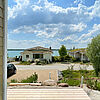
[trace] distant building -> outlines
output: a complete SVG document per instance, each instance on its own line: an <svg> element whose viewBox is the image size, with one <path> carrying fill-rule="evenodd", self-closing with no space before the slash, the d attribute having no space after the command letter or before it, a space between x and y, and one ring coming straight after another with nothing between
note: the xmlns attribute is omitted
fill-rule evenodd
<svg viewBox="0 0 100 100"><path fill-rule="evenodd" d="M81 61L89 61L89 59L86 55L86 49L84 48L80 49L76 49L69 51L69 55L75 58L80 60Z"/></svg>
<svg viewBox="0 0 100 100"><path fill-rule="evenodd" d="M22 61L28 61L29 60L34 61L36 59L41 59L39 60L45 59L49 62L52 62L52 53L53 53L51 49L51 46L50 48L46 48L38 46L36 47L35 47L24 50L24 52L21 52L21 55Z"/></svg>

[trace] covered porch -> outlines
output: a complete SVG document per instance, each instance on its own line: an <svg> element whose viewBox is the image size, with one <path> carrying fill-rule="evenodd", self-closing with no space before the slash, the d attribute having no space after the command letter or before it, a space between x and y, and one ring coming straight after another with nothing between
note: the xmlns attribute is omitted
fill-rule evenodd
<svg viewBox="0 0 100 100"><path fill-rule="evenodd" d="M38 54L36 53L34 54L33 55L33 59L43 59L43 53Z"/></svg>

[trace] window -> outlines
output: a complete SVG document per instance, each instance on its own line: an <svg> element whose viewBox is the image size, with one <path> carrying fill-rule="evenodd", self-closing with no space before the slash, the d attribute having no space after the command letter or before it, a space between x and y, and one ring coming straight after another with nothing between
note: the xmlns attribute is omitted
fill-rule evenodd
<svg viewBox="0 0 100 100"><path fill-rule="evenodd" d="M33 58L35 58L35 54L33 54Z"/></svg>
<svg viewBox="0 0 100 100"><path fill-rule="evenodd" d="M35 58L37 59L40 58L40 54L35 54Z"/></svg>
<svg viewBox="0 0 100 100"><path fill-rule="evenodd" d="M43 54L40 54L40 57L43 58Z"/></svg>
<svg viewBox="0 0 100 100"><path fill-rule="evenodd" d="M29 55L26 55L26 58L29 58Z"/></svg>

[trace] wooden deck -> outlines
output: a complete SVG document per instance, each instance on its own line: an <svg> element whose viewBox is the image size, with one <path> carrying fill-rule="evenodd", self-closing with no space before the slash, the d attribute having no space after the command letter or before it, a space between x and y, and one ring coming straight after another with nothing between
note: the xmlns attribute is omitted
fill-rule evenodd
<svg viewBox="0 0 100 100"><path fill-rule="evenodd" d="M81 89L7 89L7 100L90 100L90 99L86 93L85 93L83 89L79 88Z"/></svg>

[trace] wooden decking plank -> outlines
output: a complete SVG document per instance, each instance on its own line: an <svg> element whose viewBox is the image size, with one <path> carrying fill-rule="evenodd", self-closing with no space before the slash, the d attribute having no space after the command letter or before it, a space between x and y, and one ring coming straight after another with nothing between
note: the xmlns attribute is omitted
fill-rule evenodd
<svg viewBox="0 0 100 100"><path fill-rule="evenodd" d="M90 99L83 89L8 89L7 92L7 100L90 100Z"/></svg>

